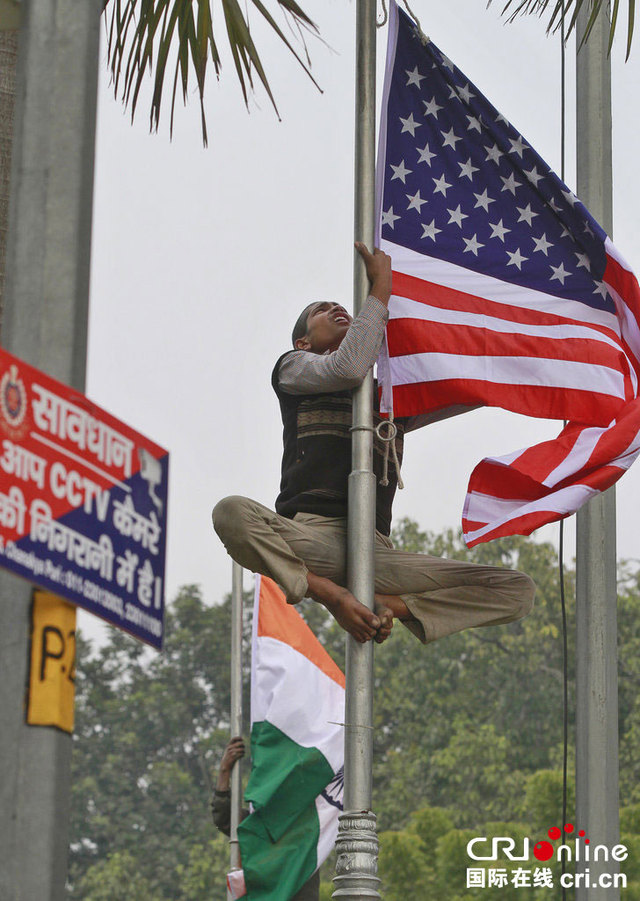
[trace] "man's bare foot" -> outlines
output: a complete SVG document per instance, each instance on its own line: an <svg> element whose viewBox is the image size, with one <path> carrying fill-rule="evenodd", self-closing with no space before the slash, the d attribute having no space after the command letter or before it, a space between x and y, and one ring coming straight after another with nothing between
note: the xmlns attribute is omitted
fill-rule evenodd
<svg viewBox="0 0 640 901"><path fill-rule="evenodd" d="M376 612L380 609L386 609L390 611L392 616L400 621L405 621L415 619L406 605L400 596L377 594L375 596Z"/></svg>
<svg viewBox="0 0 640 901"><path fill-rule="evenodd" d="M375 639L376 643L382 643L390 636L393 625L393 611L387 606L378 600L379 596L376 595L375 607L375 611L380 620L381 624L376 634Z"/></svg>
<svg viewBox="0 0 640 901"><path fill-rule="evenodd" d="M308 594L311 598L323 604L334 617L341 627L362 644L375 637L382 625L379 617L356 599L347 589L340 586L328 579L307 572Z"/></svg>

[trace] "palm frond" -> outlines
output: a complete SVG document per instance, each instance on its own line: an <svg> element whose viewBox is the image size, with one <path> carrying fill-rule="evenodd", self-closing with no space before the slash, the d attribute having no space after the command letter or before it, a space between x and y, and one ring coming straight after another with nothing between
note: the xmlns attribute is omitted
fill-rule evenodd
<svg viewBox="0 0 640 901"><path fill-rule="evenodd" d="M153 91L150 114L151 130L158 130L167 69L171 62L174 67L171 95L170 135L173 131L176 96L180 85L184 104L188 98L190 76L194 74L200 102L203 143L208 143L204 98L209 62L219 79L222 63L215 36L211 0L104 0L103 7L106 23L108 60L115 94L129 107L134 118L145 75L153 78ZM257 48L252 38L248 19L237 0L220 0L230 50L245 102L248 104L250 92L254 90L254 74L265 89L277 114L277 107ZM301 53L287 37L263 0L248 0L252 7L268 24L318 88L310 70L310 60L305 40L305 33L318 34L318 28L295 0L273 0L300 35Z"/></svg>
<svg viewBox="0 0 640 901"><path fill-rule="evenodd" d="M591 9L582 43L588 39L604 2L608 6L608 0L504 0L502 12L511 22L520 15L526 15L535 14L541 17L550 13L547 30L554 31L560 27L563 15L567 24L567 37L575 27L578 14L584 4L588 4ZM634 30L635 16L635 0L628 0L626 60L630 54ZM612 0L608 51L611 51L618 21L620 0ZM491 5L494 0L488 0L487 6Z"/></svg>

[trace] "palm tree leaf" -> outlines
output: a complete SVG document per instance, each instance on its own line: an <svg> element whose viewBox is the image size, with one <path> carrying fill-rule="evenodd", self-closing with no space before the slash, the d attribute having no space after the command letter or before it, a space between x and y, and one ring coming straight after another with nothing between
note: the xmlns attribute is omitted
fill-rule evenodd
<svg viewBox="0 0 640 901"><path fill-rule="evenodd" d="M172 134L178 81L182 87L183 102L187 103L189 71L193 65L201 109L203 141L207 143L204 100L208 62L212 62L216 77L220 75L221 59L215 38L211 6L212 0L104 0L103 6L108 22L107 50L114 91L130 109L134 117L145 75L152 74L154 87L151 104L150 121L152 131L158 128L168 59L176 59L171 98L170 130ZM220 0L223 10L227 36L236 73L247 105L250 90L254 90L253 73L257 74L277 114L277 107L260 56L249 29L248 14L244 14L238 0ZM302 29L318 34L317 27L295 0L272 0L297 25L306 59L301 56L275 20L263 0L250 0L251 5L266 21L316 85L310 71L310 63Z"/></svg>
<svg viewBox="0 0 640 901"><path fill-rule="evenodd" d="M571 11L571 18L567 32L567 37L575 27L578 14L585 3L593 3L584 36L581 41L581 45L587 40L592 31L601 9L603 0L505 0L502 11L503 15L507 15L509 21L513 21L518 15L537 14L541 16L551 11L547 31L558 29L563 15ZM628 0L628 16L626 60L630 54L634 30L635 14L635 0ZM619 0L613 0L613 4L610 27L608 51L610 54L615 35L619 11ZM489 0L487 5L491 5L494 0Z"/></svg>

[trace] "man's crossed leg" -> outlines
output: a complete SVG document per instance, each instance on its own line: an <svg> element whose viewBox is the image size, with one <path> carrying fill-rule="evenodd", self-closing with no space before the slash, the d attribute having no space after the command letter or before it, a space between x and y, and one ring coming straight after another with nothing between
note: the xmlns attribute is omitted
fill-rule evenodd
<svg viewBox="0 0 640 901"><path fill-rule="evenodd" d="M510 622L526 615L532 609L535 585L529 577L521 572L394 550L391 540L376 532L375 553L375 577L376 611L372 611L358 601L346 588L346 519L299 513L290 520L247 498L232 495L220 501L213 510L214 527L231 557L244 568L269 576L281 586L289 603L296 603L307 596L323 604L343 628L361 643L373 638L380 642L390 635L393 618L400 619L424 644L464 629Z"/></svg>

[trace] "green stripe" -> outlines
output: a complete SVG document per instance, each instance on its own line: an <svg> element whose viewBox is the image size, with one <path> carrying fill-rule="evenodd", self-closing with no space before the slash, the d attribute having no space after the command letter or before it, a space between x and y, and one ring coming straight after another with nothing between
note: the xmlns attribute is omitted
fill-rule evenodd
<svg viewBox="0 0 640 901"><path fill-rule="evenodd" d="M249 901L288 901L309 879L317 867L317 845L319 837L319 823L315 803L311 802L282 837L276 843L271 840L258 812L253 813L240 824L238 831L247 895Z"/></svg>
<svg viewBox="0 0 640 901"><path fill-rule="evenodd" d="M303 748L270 723L264 721L253 724L251 736L252 770L245 796L260 813L266 828L272 840L276 842L295 821L303 810L310 804L334 777L333 770L323 754L316 748Z"/></svg>
<svg viewBox="0 0 640 901"><path fill-rule="evenodd" d="M319 823L315 802L317 796L333 777L333 772L328 762L318 749L301 747L268 722L254 723L251 738L252 771L245 796L254 803L255 811L240 824L238 834L249 901L287 901L310 877L317 867L317 845L319 837Z"/></svg>

